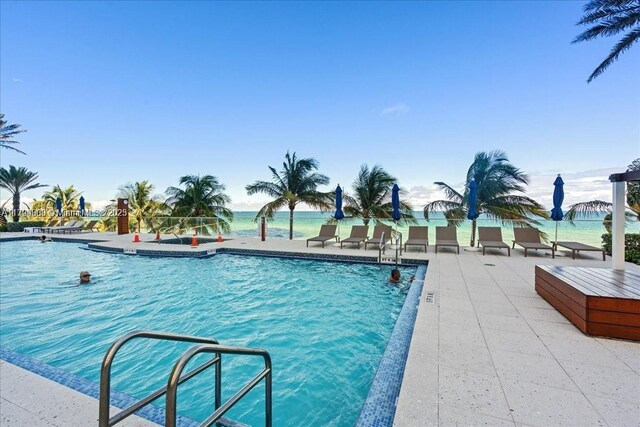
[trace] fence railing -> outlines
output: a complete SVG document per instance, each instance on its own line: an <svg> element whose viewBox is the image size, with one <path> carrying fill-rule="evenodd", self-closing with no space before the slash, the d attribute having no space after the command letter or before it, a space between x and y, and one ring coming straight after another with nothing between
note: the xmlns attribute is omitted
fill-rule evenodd
<svg viewBox="0 0 640 427"><path fill-rule="evenodd" d="M259 238L259 224L256 220L256 212L235 212L233 220L225 227L216 218L198 217L155 217L143 222L141 230L144 234L159 231L164 234L173 234L190 235L195 232L200 235L217 235L219 231L226 238L238 238L242 237ZM578 241L590 245L600 246L602 242L602 235L608 232L603 218L574 220L573 224L566 220L556 222L549 220L539 220L538 228L551 240L555 240L556 228L558 240ZM337 232L341 239L348 238L352 225L363 225L364 221L359 218L348 218L335 222L330 213L308 212L294 212L293 239L305 239L318 235L321 225L333 220L338 226ZM279 212L267 224L267 239L289 239L289 212ZM428 226L430 242L435 241L435 226L447 226L447 221L441 216L435 215L429 222L424 219L421 212L416 212L417 225ZM501 226L504 240L508 242L513 239L513 224L502 223L480 217L476 222L476 226ZM468 219L460 223L457 228L458 240L463 246L470 245L472 224ZM383 223L392 225L394 230L408 237L408 225L397 225L386 218ZM626 233L640 233L640 221L628 221L626 225ZM101 224L104 231L115 231L116 223L112 218L104 218ZM135 219L130 218L131 231L138 228ZM376 220L372 218L369 222L371 235Z"/></svg>

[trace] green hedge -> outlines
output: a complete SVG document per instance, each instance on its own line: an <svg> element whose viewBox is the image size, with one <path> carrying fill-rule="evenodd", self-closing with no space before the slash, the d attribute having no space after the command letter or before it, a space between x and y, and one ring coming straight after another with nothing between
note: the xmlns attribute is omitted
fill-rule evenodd
<svg viewBox="0 0 640 427"><path fill-rule="evenodd" d="M47 223L44 221L25 221L23 222L10 222L1 228L0 227L0 231L13 232L20 232L24 231L24 228L33 227L42 227Z"/></svg>
<svg viewBox="0 0 640 427"><path fill-rule="evenodd" d="M625 261L640 265L640 234L636 233L626 233L625 236ZM612 249L612 235L608 233L602 235L603 247L608 255L611 255Z"/></svg>

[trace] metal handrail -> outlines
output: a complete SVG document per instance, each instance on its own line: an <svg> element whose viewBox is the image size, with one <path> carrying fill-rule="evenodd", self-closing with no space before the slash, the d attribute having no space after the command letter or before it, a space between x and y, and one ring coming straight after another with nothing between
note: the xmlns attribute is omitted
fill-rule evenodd
<svg viewBox="0 0 640 427"><path fill-rule="evenodd" d="M169 377L167 385L165 423L165 427L176 427L177 387L182 381L181 375L188 362L196 355L202 353L215 353L217 359L222 354L234 354L241 355L262 356L266 367L243 387L238 392L221 406L216 399L216 410L200 425L205 426L211 426L217 421L243 397L250 391L263 379L265 380L265 427L272 427L272 371L270 355L266 350L206 344L200 344L189 349L176 363Z"/></svg>
<svg viewBox="0 0 640 427"><path fill-rule="evenodd" d="M113 343L106 353L101 366L99 408L99 427L109 427L121 421L166 393L167 387L162 387L134 404L124 409L111 419L110 415L111 369L113 361L118 351L128 342L137 338L144 338L170 341L200 343L217 345L218 341L212 338L205 338L193 336L158 332L146 330L139 330L128 333ZM215 395L216 408L220 407L221 393L221 373L220 354L217 354L215 358L192 370L179 379L179 383L184 382L211 366L216 364Z"/></svg>

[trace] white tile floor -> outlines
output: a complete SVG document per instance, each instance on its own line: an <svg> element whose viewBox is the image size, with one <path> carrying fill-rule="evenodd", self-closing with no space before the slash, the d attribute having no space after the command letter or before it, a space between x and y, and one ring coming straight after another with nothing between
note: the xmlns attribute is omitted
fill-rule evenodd
<svg viewBox="0 0 640 427"><path fill-rule="evenodd" d="M476 425L577 426L609 426L640 425L640 343L620 340L587 337L535 293L534 287L534 265L573 265L610 268L610 261L604 262L595 255L587 255L575 260L560 255L553 261L550 256L534 255L524 258L521 251L515 250L511 257L487 255L461 251L460 255L430 253L424 292L435 292L435 304L421 304L419 310L395 419L394 426ZM639 267L627 264L629 269L640 271Z"/></svg>

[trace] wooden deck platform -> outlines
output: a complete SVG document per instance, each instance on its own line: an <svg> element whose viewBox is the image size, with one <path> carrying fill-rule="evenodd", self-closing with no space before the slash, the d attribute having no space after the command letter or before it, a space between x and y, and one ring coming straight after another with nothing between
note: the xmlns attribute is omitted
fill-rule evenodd
<svg viewBox="0 0 640 427"><path fill-rule="evenodd" d="M535 291L540 295L582 331L589 335L619 338L640 341L640 275L631 272L600 268L548 266L535 266Z"/></svg>

